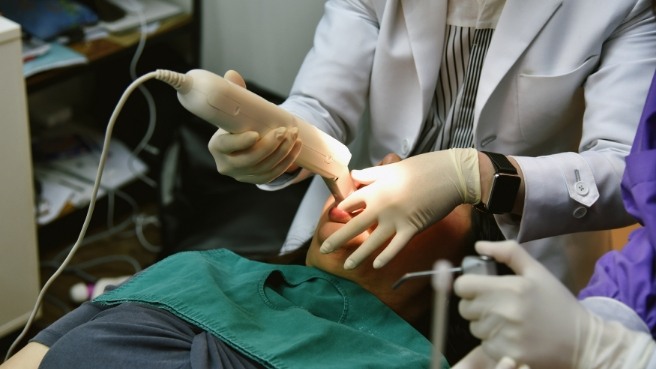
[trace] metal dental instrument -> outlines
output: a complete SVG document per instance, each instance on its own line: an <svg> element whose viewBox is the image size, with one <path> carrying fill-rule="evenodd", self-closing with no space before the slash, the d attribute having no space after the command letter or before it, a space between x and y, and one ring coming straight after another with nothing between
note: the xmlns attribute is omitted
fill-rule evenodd
<svg viewBox="0 0 656 369"><path fill-rule="evenodd" d="M431 276L440 273L458 273L469 274L492 275L497 275L498 273L497 262L489 256L466 256L463 261L460 267L455 267L447 269L436 269L425 271L411 272L404 275L392 285L392 289L396 289L407 280L423 277Z"/></svg>

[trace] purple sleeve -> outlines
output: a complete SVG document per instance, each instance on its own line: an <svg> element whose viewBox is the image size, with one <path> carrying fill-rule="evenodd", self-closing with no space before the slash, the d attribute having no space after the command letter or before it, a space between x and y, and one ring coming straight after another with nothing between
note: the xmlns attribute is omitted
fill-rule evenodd
<svg viewBox="0 0 656 369"><path fill-rule="evenodd" d="M602 256L596 264L595 271L587 287L582 290L579 295L580 299L596 296L604 296L620 301L635 311L650 329L652 336L656 338L656 282L655 267L656 253L644 228L639 228L631 234L628 242L621 251L613 251Z"/></svg>
<svg viewBox="0 0 656 369"><path fill-rule="evenodd" d="M587 287L578 294L580 299L595 297L607 297L620 302L635 312L644 322L652 334L656 339L656 202L656 74L654 74L651 87L646 101L631 152L626 158L626 166L621 185L622 194L626 209L643 227L631 233L628 242L621 251L613 251L602 256L596 264L595 271Z"/></svg>

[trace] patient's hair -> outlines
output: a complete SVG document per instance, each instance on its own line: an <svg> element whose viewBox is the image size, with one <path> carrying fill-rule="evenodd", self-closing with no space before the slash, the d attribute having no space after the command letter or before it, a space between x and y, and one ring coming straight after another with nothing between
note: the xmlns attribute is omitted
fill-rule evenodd
<svg viewBox="0 0 656 369"><path fill-rule="evenodd" d="M444 356L446 357L449 363L453 364L457 362L474 348L480 344L480 340L473 336L469 330L469 322L460 315L458 311L458 306L460 299L455 293L451 293L449 301L449 314L447 324L448 325ZM480 211L472 206L472 217L471 242L467 243L464 255L475 255L476 253L474 248L475 242L480 240L497 241L504 240L505 238L497 225L493 215ZM425 335L429 337L431 324L430 316L425 319L422 327L416 327Z"/></svg>

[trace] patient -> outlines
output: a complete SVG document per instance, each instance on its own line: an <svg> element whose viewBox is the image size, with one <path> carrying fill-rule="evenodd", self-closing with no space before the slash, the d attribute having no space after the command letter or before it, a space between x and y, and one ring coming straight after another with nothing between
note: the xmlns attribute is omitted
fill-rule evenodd
<svg viewBox="0 0 656 369"><path fill-rule="evenodd" d="M315 234L306 253L305 266L261 263L243 258L225 249L180 252L151 266L120 286L81 306L38 334L28 345L7 361L1 368L33 367L50 368L116 367L163 368L231 368L326 367L427 368L430 362L430 341L420 331L430 316L432 290L429 278L410 280L393 291L392 284L407 272L431 269L436 259L447 259L456 264L473 249L473 241L482 238L471 229L484 229L489 220L468 205L459 206L450 215L418 235L385 268L374 270L368 262L353 270L345 270L342 266L348 254L368 236L363 233L346 247L330 254L319 253L321 243L349 219L349 215L337 210L331 196L326 204ZM384 163L399 160L393 155L387 157Z"/></svg>

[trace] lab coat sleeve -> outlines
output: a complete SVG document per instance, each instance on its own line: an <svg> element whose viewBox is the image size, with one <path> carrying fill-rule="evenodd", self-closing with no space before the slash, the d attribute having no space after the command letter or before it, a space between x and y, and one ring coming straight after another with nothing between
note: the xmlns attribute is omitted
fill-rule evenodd
<svg viewBox="0 0 656 369"><path fill-rule="evenodd" d="M586 109L584 114L579 152L567 152L535 157L520 155L514 156L522 170L526 189L522 218L508 215L496 216L506 238L514 238L522 242L568 233L606 229L624 226L636 222L625 210L619 188L625 165L624 160L630 150L656 64L656 24L649 2L638 0L633 11L613 30L609 30L609 36L600 51L599 65L586 79L583 85Z"/></svg>
<svg viewBox="0 0 656 369"><path fill-rule="evenodd" d="M377 10L366 1L326 1L324 13L317 27L313 44L298 73L289 96L281 107L310 123L346 144L351 142L358 130L358 126L365 109L369 86L372 62L378 31ZM257 186L264 190L277 190L308 178L313 174L305 169L292 176L285 175L267 184Z"/></svg>
<svg viewBox="0 0 656 369"><path fill-rule="evenodd" d="M620 364L619 369L656 369L656 342L643 335L642 340L638 341L637 345L632 346L628 350L628 354L625 361L624 359Z"/></svg>
<svg viewBox="0 0 656 369"><path fill-rule="evenodd" d="M646 367L646 369L656 369L656 353L654 353L651 357L649 362Z"/></svg>
<svg viewBox="0 0 656 369"><path fill-rule="evenodd" d="M312 48L307 55L295 80L289 97L281 106L292 113L315 125L320 129L346 144L351 142L358 130L358 125L365 110L367 99L373 58L378 35L378 23L375 9L366 1L340 1L326 1L324 14L318 25Z"/></svg>
<svg viewBox="0 0 656 369"><path fill-rule="evenodd" d="M615 299L603 296L591 296L580 301L582 305L591 312L608 321L616 321L620 323L628 329L651 334L650 330L645 323L635 311L623 303Z"/></svg>

